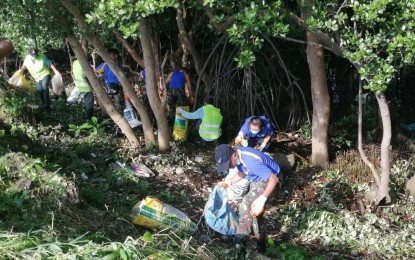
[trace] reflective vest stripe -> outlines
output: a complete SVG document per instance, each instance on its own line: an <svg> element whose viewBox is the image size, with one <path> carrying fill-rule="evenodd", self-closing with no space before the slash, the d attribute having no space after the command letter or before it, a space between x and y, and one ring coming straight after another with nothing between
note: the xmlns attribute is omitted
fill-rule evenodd
<svg viewBox="0 0 415 260"><path fill-rule="evenodd" d="M220 112L220 109L217 108L212 105L207 105L203 107L204 113L203 119L199 129L199 134L202 138L211 140L215 140L219 138L222 134L221 124L222 122L222 118L223 118Z"/></svg>
<svg viewBox="0 0 415 260"><path fill-rule="evenodd" d="M73 63L73 73L75 86L76 86L79 92L90 92L92 89L86 80L85 80L83 71L81 66L78 60L75 60Z"/></svg>

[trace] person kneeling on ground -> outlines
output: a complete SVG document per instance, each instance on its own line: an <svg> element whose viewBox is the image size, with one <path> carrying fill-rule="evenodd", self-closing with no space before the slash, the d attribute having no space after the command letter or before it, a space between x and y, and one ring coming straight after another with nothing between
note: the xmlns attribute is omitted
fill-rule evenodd
<svg viewBox="0 0 415 260"><path fill-rule="evenodd" d="M217 166L217 172L221 173L231 169L238 168L238 173L228 182L221 182L216 185L226 188L246 178L249 180L249 191L244 197L242 201L239 205L239 225L237 229L237 234L235 238L237 244L245 246L247 238L253 231L256 241L256 249L260 252L265 252L266 242L265 228L263 224L264 220L263 214L266 201L275 188L279 181L277 176L280 172L280 168L276 162L266 155L251 147L238 147L234 149L230 146L226 144L220 144L215 151L215 158Z"/></svg>
<svg viewBox="0 0 415 260"><path fill-rule="evenodd" d="M201 137L203 146L205 146L206 142L210 143L218 139L222 134L221 124L223 118L220 109L213 106L213 97L207 96L204 100L204 106L201 107L194 112L188 112L179 107L177 110L177 112L187 119L199 119L197 125L200 137Z"/></svg>
<svg viewBox="0 0 415 260"><path fill-rule="evenodd" d="M235 139L235 145L241 145L245 147L252 147L262 152L266 152L269 147L271 139L273 135L273 129L268 119L264 116L253 116L246 119L238 134L238 135Z"/></svg>

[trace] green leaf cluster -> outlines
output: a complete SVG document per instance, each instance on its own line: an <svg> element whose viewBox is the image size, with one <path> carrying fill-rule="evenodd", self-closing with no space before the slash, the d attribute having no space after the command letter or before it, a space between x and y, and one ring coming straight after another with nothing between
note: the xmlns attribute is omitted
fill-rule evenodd
<svg viewBox="0 0 415 260"><path fill-rule="evenodd" d="M115 0L107 1L102 0L97 2L94 8L86 15L88 23L105 24L107 28L115 28L120 30L126 38L129 37L138 37L138 28L140 19L151 15L163 12L166 8L173 7L177 8L178 4L177 1L171 0L158 1L150 0L133 1L125 0Z"/></svg>
<svg viewBox="0 0 415 260"><path fill-rule="evenodd" d="M381 92L385 91L396 72L406 64L413 64L415 61L413 54L415 50L415 35L414 31L415 17L415 3L410 0L397 1L389 0L361 1L349 0L340 5L335 1L329 0L327 1L317 1L315 5L306 7L310 12L310 16L306 23L314 30L321 30L331 35L333 39L337 39L338 43L344 51L343 55L354 64L358 68L362 78L366 79L368 83L366 88L376 92Z"/></svg>

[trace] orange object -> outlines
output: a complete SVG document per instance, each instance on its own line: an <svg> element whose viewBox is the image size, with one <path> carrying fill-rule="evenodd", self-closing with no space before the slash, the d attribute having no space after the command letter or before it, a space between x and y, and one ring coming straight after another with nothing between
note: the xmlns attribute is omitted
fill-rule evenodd
<svg viewBox="0 0 415 260"><path fill-rule="evenodd" d="M216 186L225 188L225 189L229 187L229 184L225 182L219 182Z"/></svg>

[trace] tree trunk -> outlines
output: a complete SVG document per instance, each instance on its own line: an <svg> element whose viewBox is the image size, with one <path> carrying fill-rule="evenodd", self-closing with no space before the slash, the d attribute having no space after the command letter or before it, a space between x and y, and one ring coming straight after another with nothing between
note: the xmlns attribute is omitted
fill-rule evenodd
<svg viewBox="0 0 415 260"><path fill-rule="evenodd" d="M154 135L152 127L151 121L147 112L139 100L135 91L132 85L121 70L115 63L111 58L109 54L106 50L102 42L94 35L90 32L87 24L86 24L84 15L80 11L72 2L71 0L61 0L62 5L73 15L80 28L85 34L85 38L96 48L98 53L108 65L120 81L125 93L129 98L134 107L136 108L140 116L142 123L146 146L149 147L153 145L155 141ZM128 127L124 127L124 124L120 125L119 126L124 133L125 134L130 133L134 134L131 128L127 123ZM118 125L118 122L114 122Z"/></svg>
<svg viewBox="0 0 415 260"><path fill-rule="evenodd" d="M164 105L162 104L158 95L158 90L156 78L154 56L151 41L152 36L148 27L146 19L142 18L139 25L140 36L140 40L142 47L143 51L144 61L146 76L146 81L145 81L148 99L151 107L153 111L157 122L158 130L158 142L160 151L168 151L170 148L169 140L170 142L170 134L169 127L166 115L164 111Z"/></svg>
<svg viewBox="0 0 415 260"><path fill-rule="evenodd" d="M311 160L314 165L323 167L327 166L329 162L328 145L328 132L330 112L330 98L328 90L326 73L325 69L324 50L320 43L320 40L313 34L307 31L307 41L314 44L308 44L306 49L307 59L309 65L311 85L313 110L312 129L312 151ZM306 9L302 8L301 10L303 18L306 19L308 14ZM314 0L305 0L309 7L314 5Z"/></svg>
<svg viewBox="0 0 415 260"><path fill-rule="evenodd" d="M384 94L385 93L379 93L381 94L376 94L376 98L378 102L379 108L380 113L382 121L383 133L381 147L381 177L378 189L378 193L376 195L376 204L377 206L384 198L386 203L390 203L391 199L389 195L390 170L390 155L389 153L390 149L390 145L392 133L390 113L389 110L388 103Z"/></svg>
<svg viewBox="0 0 415 260"><path fill-rule="evenodd" d="M207 89L211 84L212 80L211 79L208 75L204 74L202 70L203 66L201 56L190 37L186 29L184 24L183 9L185 8L181 0L178 0L179 5L177 9L177 13L176 18L177 23L181 39L184 44L194 60L195 68L198 74L202 79Z"/></svg>
<svg viewBox="0 0 415 260"><path fill-rule="evenodd" d="M114 34L118 40L132 57L137 64L142 67L144 67L144 62L143 60L133 47L120 33L121 32L115 31Z"/></svg>
<svg viewBox="0 0 415 260"><path fill-rule="evenodd" d="M128 123L125 119L117 110L102 87L92 68L89 64L87 58L84 53L82 47L75 36L71 35L67 37L67 38L75 54L81 65L83 70L91 85L96 95L100 102L104 107L106 111L113 121L118 125L122 126L121 130L122 129L129 129L132 131L126 131L125 134L127 138L133 147L139 147L140 144L134 133Z"/></svg>

